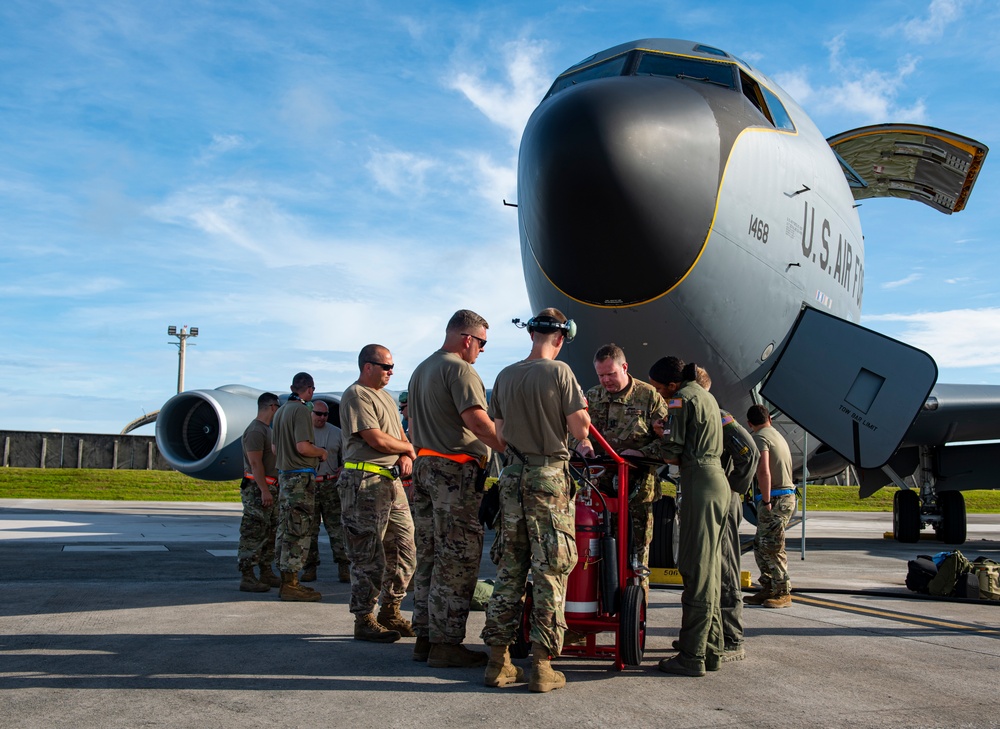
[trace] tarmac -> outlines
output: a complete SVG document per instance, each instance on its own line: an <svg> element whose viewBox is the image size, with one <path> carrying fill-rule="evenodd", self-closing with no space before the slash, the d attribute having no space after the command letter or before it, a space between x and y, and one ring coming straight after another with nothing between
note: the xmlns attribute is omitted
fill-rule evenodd
<svg viewBox="0 0 1000 729"><path fill-rule="evenodd" d="M745 609L747 658L701 678L674 677L658 672L657 661L671 654L680 619L680 590L673 588L651 590L643 664L616 673L608 660L560 657L555 664L567 675L567 687L547 694L530 694L525 683L494 690L483 686L483 669L433 669L411 660L413 638L386 645L355 641L348 606L349 586L339 583L325 540L316 588L324 594L320 603L284 603L275 594L240 593L235 554L240 516L239 504L0 500L0 720L4 727L209 727L219 729L258 727L626 727L992 727L1000 725L997 671L1000 666L1000 603L931 599L905 589L906 560L952 548L930 540L905 546L882 537L891 527L891 514L810 512L802 560L800 526L789 531L788 550L795 602L787 610ZM971 515L964 555L1000 559L1000 515ZM466 644L477 648L485 613L471 613ZM488 535L480 577L493 577ZM747 553L742 568L757 574L751 554Z"/></svg>

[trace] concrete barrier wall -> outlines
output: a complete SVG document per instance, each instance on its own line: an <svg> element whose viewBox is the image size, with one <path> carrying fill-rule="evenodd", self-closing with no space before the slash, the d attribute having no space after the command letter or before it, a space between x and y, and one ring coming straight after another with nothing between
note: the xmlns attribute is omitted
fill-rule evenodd
<svg viewBox="0 0 1000 729"><path fill-rule="evenodd" d="M160 455L154 436L132 435L117 435L8 431L0 430L0 447L2 451L2 466L24 468L85 468L151 470L173 470L172 466Z"/></svg>

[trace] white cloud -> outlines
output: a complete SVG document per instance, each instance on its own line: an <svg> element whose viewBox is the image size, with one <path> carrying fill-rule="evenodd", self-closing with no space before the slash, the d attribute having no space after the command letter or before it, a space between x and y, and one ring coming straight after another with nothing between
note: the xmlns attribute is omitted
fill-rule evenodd
<svg viewBox="0 0 1000 729"><path fill-rule="evenodd" d="M892 289L902 287L919 280L924 276L919 273L913 273L901 279L893 281L886 282L882 284L882 288L887 289Z"/></svg>
<svg viewBox="0 0 1000 729"><path fill-rule="evenodd" d="M928 43L941 38L947 26L958 19L962 14L966 0L931 0L926 16L911 19L902 25L903 31L908 40L920 43Z"/></svg>
<svg viewBox="0 0 1000 729"><path fill-rule="evenodd" d="M829 61L831 72L843 80L839 85L827 87L816 92L815 97L818 107L823 111L846 110L856 113L868 122L883 122L889 118L895 121L922 122L926 120L926 110L922 98L915 101L911 107L897 105L897 98L907 77L914 73L918 60L908 55L901 56L893 73L868 68L861 60L845 54L843 33L834 38L826 44L830 52Z"/></svg>
<svg viewBox="0 0 1000 729"><path fill-rule="evenodd" d="M231 151L247 146L246 140L241 135L235 134L213 134L211 143L202 151L197 160L199 164L205 164Z"/></svg>
<svg viewBox="0 0 1000 729"><path fill-rule="evenodd" d="M875 322L899 323L903 325L902 331L892 335L930 353L941 367L966 368L1000 365L1000 308L984 308L980 309L961 309L938 312L927 312L912 314L884 314L864 317L864 323Z"/></svg>
<svg viewBox="0 0 1000 729"><path fill-rule="evenodd" d="M810 80L807 68L775 74L776 82L803 107L809 107L813 114L850 115L865 123L893 121L916 123L926 123L926 107L923 99L918 99L909 106L901 105L898 100L907 78L915 72L918 58L901 56L894 71L881 71L868 67L863 60L845 53L845 41L842 33L826 43L829 53L829 70L837 82L829 85L816 85Z"/></svg>
<svg viewBox="0 0 1000 729"><path fill-rule="evenodd" d="M373 151L366 166L379 186L396 196L413 195L420 195L424 194L426 175L438 165L433 159L402 151L381 152Z"/></svg>
<svg viewBox="0 0 1000 729"><path fill-rule="evenodd" d="M502 49L505 83L495 83L484 78L486 72L482 69L458 71L448 85L464 94L474 106L492 122L508 131L516 147L528 119L550 84L551 76L543 71L540 61L543 51L542 45L525 40L509 42Z"/></svg>

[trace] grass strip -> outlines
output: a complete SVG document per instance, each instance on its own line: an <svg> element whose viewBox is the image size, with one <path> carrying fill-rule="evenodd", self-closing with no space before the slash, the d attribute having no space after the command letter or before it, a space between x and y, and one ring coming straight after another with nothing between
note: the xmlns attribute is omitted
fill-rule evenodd
<svg viewBox="0 0 1000 729"><path fill-rule="evenodd" d="M31 499L80 499L128 501L240 502L239 481L209 481L194 479L175 471L80 469L46 469L0 468L0 495L4 498ZM820 485L809 484L807 492L807 509L819 511L846 511L891 512L895 487L881 489L868 499L860 500L856 486ZM970 491L964 493L968 513L1000 513L1000 491ZM672 486L664 490L672 495Z"/></svg>

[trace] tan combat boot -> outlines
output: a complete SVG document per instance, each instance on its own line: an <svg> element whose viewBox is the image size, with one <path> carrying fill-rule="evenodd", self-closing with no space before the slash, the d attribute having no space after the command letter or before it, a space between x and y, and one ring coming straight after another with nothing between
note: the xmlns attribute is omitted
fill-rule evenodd
<svg viewBox="0 0 1000 729"><path fill-rule="evenodd" d="M375 617L372 613L362 614L356 615L354 631L354 639L380 643L387 643L394 642L400 639L400 634L394 630L387 630L376 621Z"/></svg>
<svg viewBox="0 0 1000 729"><path fill-rule="evenodd" d="M414 647L413 656L413 660L417 662L427 662L430 653L431 645L428 637L417 636Z"/></svg>
<svg viewBox="0 0 1000 729"><path fill-rule="evenodd" d="M342 561L338 563L338 580L342 583L351 583L350 562Z"/></svg>
<svg viewBox="0 0 1000 729"><path fill-rule="evenodd" d="M410 622L403 617L399 608L399 603L382 604L376 620L385 629L398 632L403 637L414 637L415 633Z"/></svg>
<svg viewBox="0 0 1000 729"><path fill-rule="evenodd" d="M260 581L272 587L280 587L281 581L279 577L273 572L270 564L262 564L260 567Z"/></svg>
<svg viewBox="0 0 1000 729"><path fill-rule="evenodd" d="M428 656L427 666L437 668L458 667L462 668L483 666L487 664L489 658L484 652L472 650L462 644L431 643L431 647Z"/></svg>
<svg viewBox="0 0 1000 729"><path fill-rule="evenodd" d="M491 646L491 653L486 668L484 685L488 687L502 687L512 683L517 683L525 681L523 669L511 663L508 646Z"/></svg>
<svg viewBox="0 0 1000 729"><path fill-rule="evenodd" d="M300 577L299 578L301 582L312 582L316 581L317 577L317 565L312 565L304 568Z"/></svg>
<svg viewBox="0 0 1000 729"><path fill-rule="evenodd" d="M239 587L240 591L259 593L268 592L271 588L266 584L259 581L255 575L253 570L253 566L249 564L241 567L242 578Z"/></svg>
<svg viewBox="0 0 1000 729"><path fill-rule="evenodd" d="M762 605L767 600L773 597L772 590L763 587L761 590L756 593L747 596L743 598L744 605Z"/></svg>
<svg viewBox="0 0 1000 729"><path fill-rule="evenodd" d="M319 592L302 587L298 581L298 577L296 572L282 572L281 577L282 583L279 592L280 599L286 601L298 601L311 602L321 600L322 596Z"/></svg>
<svg viewBox="0 0 1000 729"><path fill-rule="evenodd" d="M532 650L533 663L529 686L529 691L542 693L564 687L566 683L565 675L561 672L554 670L551 665L551 656L547 647L537 643L532 643Z"/></svg>
<svg viewBox="0 0 1000 729"><path fill-rule="evenodd" d="M790 594L786 592L774 595L762 603L763 607L773 609L790 607L792 603L792 598Z"/></svg>

